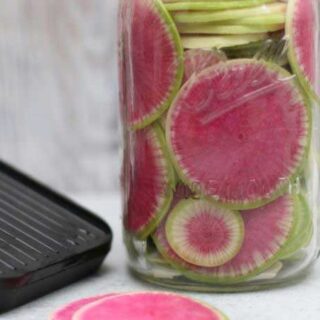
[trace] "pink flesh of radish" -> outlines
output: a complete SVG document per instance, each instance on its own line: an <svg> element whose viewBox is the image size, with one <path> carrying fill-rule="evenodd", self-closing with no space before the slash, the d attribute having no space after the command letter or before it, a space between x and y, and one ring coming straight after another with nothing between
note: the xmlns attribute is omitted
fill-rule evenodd
<svg viewBox="0 0 320 320"><path fill-rule="evenodd" d="M292 204L292 199L288 196L283 196L272 203L260 208L241 212L245 227L245 237L242 247L237 255L231 260L222 266L213 268L199 267L182 260L171 248L166 238L165 227L166 219L163 220L155 233L154 238L160 251L174 264L181 267L185 270L193 273L194 278L198 275L207 277L208 279L217 280L220 278L227 278L231 280L249 274L256 269L269 262L285 243L292 228L294 218Z"/></svg>
<svg viewBox="0 0 320 320"><path fill-rule="evenodd" d="M127 207L127 215L125 219L125 225L128 231L135 233L139 232L151 222L162 203L167 192L168 184L168 173L161 162L159 162L159 156L164 156L158 141L152 128L147 128L133 133L134 154L132 155L133 163L131 167L130 180L129 193Z"/></svg>
<svg viewBox="0 0 320 320"><path fill-rule="evenodd" d="M186 224L188 243L193 249L198 251L200 255L207 255L211 253L216 252L228 246L230 241L230 231L222 218L213 217L212 215L207 212L203 211L194 217ZM208 242L208 239L213 240Z"/></svg>
<svg viewBox="0 0 320 320"><path fill-rule="evenodd" d="M315 54L316 50L315 47L316 41L315 37L316 15L314 3L314 0L297 0L296 3L295 12L293 18L293 39L292 39L296 53L297 62L302 69L305 76L308 80L310 84L314 85L315 81L316 63L316 59Z"/></svg>
<svg viewBox="0 0 320 320"><path fill-rule="evenodd" d="M207 69L185 84L170 110L168 116L167 135L172 152L182 175L187 182L197 190L222 202L236 207L270 199L283 184L284 179L291 176L295 172L303 157L308 133L307 112L302 97L295 84L288 78L254 60L233 60Z"/></svg>
<svg viewBox="0 0 320 320"><path fill-rule="evenodd" d="M218 320L225 319L220 313L189 298L173 294L161 293L138 293L134 294L130 294L122 295L109 299L100 300L85 307L75 314L72 320L104 320L108 319L117 320L185 320Z"/></svg>
<svg viewBox="0 0 320 320"><path fill-rule="evenodd" d="M224 54L211 50L195 49L187 50L184 55L184 83L193 75L198 73L206 68L214 65L222 61L226 61L226 57Z"/></svg>
<svg viewBox="0 0 320 320"><path fill-rule="evenodd" d="M101 299L105 299L105 298L114 296L114 294L107 294L105 295L97 296L81 299L73 302L56 311L51 317L50 319L53 320L72 320L73 315L79 310L86 305Z"/></svg>
<svg viewBox="0 0 320 320"><path fill-rule="evenodd" d="M177 54L174 40L154 1L155 0L136 0L132 2L131 25L129 39L130 60L128 65L131 75L126 75L131 77L130 85L127 87L128 93L128 109L129 123L135 125L156 112L168 97L176 79L179 60Z"/></svg>

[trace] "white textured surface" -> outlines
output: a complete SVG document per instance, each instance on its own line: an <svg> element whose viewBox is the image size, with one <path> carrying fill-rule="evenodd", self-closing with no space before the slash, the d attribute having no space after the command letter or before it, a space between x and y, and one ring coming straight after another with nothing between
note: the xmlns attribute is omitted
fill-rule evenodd
<svg viewBox="0 0 320 320"><path fill-rule="evenodd" d="M117 150L119 141L117 117L118 96L116 49L116 25L117 0L69 0L65 1L49 0L10 0L0 2L0 156L58 189L65 191L81 192L113 189L117 183L119 163Z"/></svg>
<svg viewBox="0 0 320 320"><path fill-rule="evenodd" d="M116 193L103 196L97 196L73 197L89 208L104 217L110 224L113 229L115 236L112 250L100 272L93 276L49 295L9 313L0 316L0 320L46 320L51 312L65 304L79 298L111 292L121 292L137 290L163 290L163 289L143 283L131 277L127 272L126 265L125 251L121 241L120 198ZM227 314L231 320L269 320L273 319L282 320L320 320L320 264L318 263L309 276L298 284L283 288L260 292L228 294L187 294L216 306Z"/></svg>

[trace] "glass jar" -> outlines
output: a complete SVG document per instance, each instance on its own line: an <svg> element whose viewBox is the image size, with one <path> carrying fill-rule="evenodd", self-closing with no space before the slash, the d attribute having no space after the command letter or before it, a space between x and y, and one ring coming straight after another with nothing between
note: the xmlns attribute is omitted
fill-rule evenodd
<svg viewBox="0 0 320 320"><path fill-rule="evenodd" d="M119 46L120 100L124 139L122 177L124 237L129 257L130 267L134 274L150 282L177 288L208 291L236 291L258 289L292 282L302 277L316 259L319 250L318 233L319 183L319 74L318 51L319 29L318 23L319 1L307 0L270 1L266 0L228 1L166 0L121 0L119 14Z"/></svg>

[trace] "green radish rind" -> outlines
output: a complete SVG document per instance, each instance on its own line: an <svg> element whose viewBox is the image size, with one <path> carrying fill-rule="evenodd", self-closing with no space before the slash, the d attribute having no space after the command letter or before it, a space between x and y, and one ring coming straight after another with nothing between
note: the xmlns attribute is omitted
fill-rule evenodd
<svg viewBox="0 0 320 320"><path fill-rule="evenodd" d="M279 273L283 267L283 263L279 262L281 261L276 261L271 267L267 269L262 273L256 276L252 279L250 280L256 281L263 280L267 280L274 279Z"/></svg>
<svg viewBox="0 0 320 320"><path fill-rule="evenodd" d="M181 200L171 211L166 221L166 236L171 247L180 257L181 253L184 256L181 258L191 263L206 267L212 267L221 265L229 261L238 253L242 246L245 232L243 220L240 213L226 209L217 205L211 201L201 199L203 200L186 199L188 200ZM205 212L214 212L214 216L219 219L224 216L225 227L229 234L230 240L227 246L223 248L223 256L221 253L217 252L212 256L205 255L200 258L201 254L194 252L192 248L184 248L185 241L182 241L183 235L181 235L182 218L192 218L194 214L200 213L196 210L202 210ZM199 258L194 259L195 255Z"/></svg>
<svg viewBox="0 0 320 320"><path fill-rule="evenodd" d="M231 47L224 49L227 50L228 52L231 51L253 51L257 51L261 50L266 43L266 40L264 39L262 40L260 40L241 45ZM267 41L271 41L276 43L282 40L283 38L282 32L280 33L276 33L271 36L268 37Z"/></svg>
<svg viewBox="0 0 320 320"><path fill-rule="evenodd" d="M279 66L284 67L288 66L288 62L287 55L282 51L281 53L280 51L276 52L272 52L273 44L272 44L268 47L266 46L261 48L261 47L257 49L240 50L231 50L225 49L227 55L229 59L250 58L261 59L278 64Z"/></svg>
<svg viewBox="0 0 320 320"><path fill-rule="evenodd" d="M215 66L206 69L197 75L199 77L218 68L225 68L237 64L246 64L257 63L263 65L267 68L278 73L284 79L290 79L293 84L292 86L295 90L296 98L300 100L306 108L306 112L305 127L306 135L303 142L301 141L302 150L301 151L301 158L296 167L292 172L290 176L280 181L278 186L268 197L248 202L232 202L234 203L220 201L207 195L202 195L202 191L200 187L191 180L180 165L171 142L171 119L174 112L176 102L178 101L180 95L188 85L188 82L184 85L175 99L168 113L166 125L166 138L170 156L176 171L181 181L189 187L194 193L199 194L204 198L210 199L227 208L235 210L246 210L261 207L273 201L287 192L288 186L295 181L303 169L307 160L308 152L310 148L312 125L312 118L310 105L301 91L296 79L292 79L292 75L288 71L273 63L264 61L259 61L255 59L236 59L225 62L222 62ZM197 81L193 77L192 82Z"/></svg>
<svg viewBox="0 0 320 320"><path fill-rule="evenodd" d="M286 8L286 4L282 3L275 3L273 4L265 5L257 7L241 9L227 10L223 11L191 12L183 12L175 13L173 16L174 21L178 23L199 23L223 21L232 20L242 18L254 17L256 16L263 20L264 15L269 15L274 13L278 13L285 12Z"/></svg>
<svg viewBox="0 0 320 320"><path fill-rule="evenodd" d="M176 76L172 82L173 84L170 89L164 101L159 105L154 107L154 111L146 115L142 119L137 122L132 124L131 127L135 130L144 128L152 123L158 119L169 107L172 101L180 88L183 77L184 71L183 66L183 48L180 36L175 24L171 16L168 12L161 0L154 0L154 5L158 13L161 17L163 21L166 26L174 44L177 57L178 64L176 72Z"/></svg>
<svg viewBox="0 0 320 320"><path fill-rule="evenodd" d="M268 36L266 32L261 34L233 35L205 35L207 36L202 35L196 36L194 35L182 36L181 40L184 48L187 49L196 49L200 48L204 49L209 48L226 48L231 47L248 44L254 42L261 40L267 39Z"/></svg>
<svg viewBox="0 0 320 320"><path fill-rule="evenodd" d="M301 247L305 248L308 247L313 238L314 232L313 222L311 220L311 224L308 227L307 232L306 232L304 237L303 240L303 246Z"/></svg>
<svg viewBox="0 0 320 320"><path fill-rule="evenodd" d="M241 25L256 26L260 26L275 25L282 24L284 25L286 20L286 16L284 12L283 14L275 14L263 15L263 17L258 16L248 17L231 20L229 20L221 22L217 22L218 24L220 23L234 25Z"/></svg>
<svg viewBox="0 0 320 320"><path fill-rule="evenodd" d="M275 0L253 0L231 1L215 1L207 2L209 1L204 1L184 2L183 0L179 2L169 3L165 4L166 9L170 11L187 10L221 10L241 8L245 8L252 7L268 3L275 2Z"/></svg>
<svg viewBox="0 0 320 320"><path fill-rule="evenodd" d="M285 31L286 29L286 34L289 40L288 57L291 67L297 76L301 85L310 97L320 103L320 98L314 89L312 84L310 83L301 67L297 57L297 53L292 39L294 39L294 29L293 24L295 13L296 7L296 3L300 0L288 0L288 4L287 9ZM306 37L310 37L311 35L306 34ZM316 7L314 10L316 11Z"/></svg>
<svg viewBox="0 0 320 320"><path fill-rule="evenodd" d="M271 52L267 50L261 50L261 46L260 48L254 49L255 48L240 50L242 49L236 50L229 50L229 48L224 49L224 50L226 54L229 59L250 58L263 59L277 64L282 67L287 67L288 63L287 55L281 53L279 54L275 53L274 55L269 53Z"/></svg>
<svg viewBox="0 0 320 320"><path fill-rule="evenodd" d="M269 32L273 32L281 30L285 27L281 24L275 25L258 25L254 26L238 25L225 25L203 24L185 24L183 25L178 25L178 29L181 34L223 34L227 35L238 34L259 34Z"/></svg>
<svg viewBox="0 0 320 320"><path fill-rule="evenodd" d="M162 165L165 169L167 176L167 186L165 189L165 193L162 197L162 202L158 204L152 217L148 223L144 225L141 229L136 231L134 234L139 240L144 240L153 232L164 217L169 209L173 198L173 191L175 187L176 182L176 178L174 170L172 165L170 161L170 157L167 148L165 139L161 128L158 124L154 124L147 130L150 130L154 136L155 141L158 145L160 149L163 156L161 159Z"/></svg>
<svg viewBox="0 0 320 320"><path fill-rule="evenodd" d="M169 151L167 147L167 145L164 133L159 124L156 123L152 125L152 126L158 139L164 156L166 163L166 168L168 173L169 179L169 186L171 190L174 190L176 186L176 178L175 171L171 163L171 159Z"/></svg>
<svg viewBox="0 0 320 320"><path fill-rule="evenodd" d="M173 173L173 177L170 173L171 177L170 178L171 181L170 186L174 191L179 181L179 178L176 172L175 171L173 164L171 163L171 159L167 146L165 136L165 127L167 112L165 112L160 118L157 122L157 127L161 129L162 135L164 139L164 147L166 159L170 162Z"/></svg>
<svg viewBox="0 0 320 320"><path fill-rule="evenodd" d="M270 268L281 259L281 249L270 258L257 268L250 272L244 275L236 276L228 276L222 277L207 273L208 274L202 274L198 272L193 271L175 261L168 253L161 240L157 236L155 232L152 236L154 242L159 252L168 262L173 268L181 272L186 278L199 282L203 282L221 285L227 285L234 284L246 281L255 277L266 271ZM294 238L294 224L297 219L296 217L297 211L292 207L292 215L293 217L291 227L288 233L287 238L285 242L282 246L283 247L288 243ZM295 199L293 196L291 200L294 205Z"/></svg>
<svg viewBox="0 0 320 320"><path fill-rule="evenodd" d="M263 41L259 41L244 45L236 46L223 49L227 55L229 59L252 58L260 59L275 63L278 65L283 67L288 65L287 47L287 43L285 39L283 39L282 35L278 34L268 39Z"/></svg>
<svg viewBox="0 0 320 320"><path fill-rule="evenodd" d="M292 240L286 244L281 251L281 259L284 260L291 257L293 255L301 248L308 244L308 239L312 238L313 230L313 225L311 212L305 199L302 195L298 195L295 200L295 210L297 211L296 218L295 226L293 232L294 234Z"/></svg>
<svg viewBox="0 0 320 320"><path fill-rule="evenodd" d="M159 123L161 127L163 130L164 133L165 131L165 127L166 129L165 123L166 125L167 112L165 112L165 114L164 112L159 120Z"/></svg>

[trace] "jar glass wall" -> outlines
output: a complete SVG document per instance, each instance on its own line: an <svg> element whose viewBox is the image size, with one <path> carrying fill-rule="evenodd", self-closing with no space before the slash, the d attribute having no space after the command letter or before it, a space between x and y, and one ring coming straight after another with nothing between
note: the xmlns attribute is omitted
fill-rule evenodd
<svg viewBox="0 0 320 320"><path fill-rule="evenodd" d="M261 1L133 0L121 0L119 14L119 57L120 105L123 128L123 151L122 182L124 235L131 270L145 280L172 287L208 291L226 291L249 290L288 283L304 275L318 255L319 161L319 88L319 3L313 0Z"/></svg>

